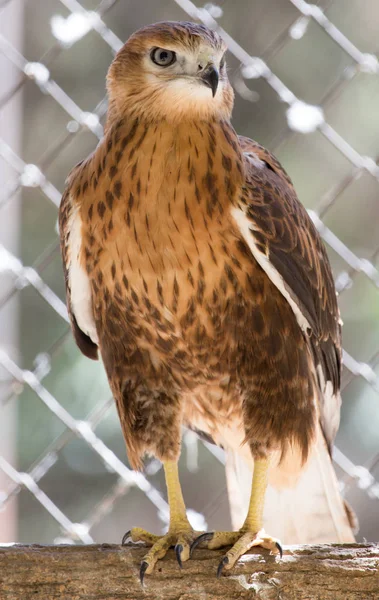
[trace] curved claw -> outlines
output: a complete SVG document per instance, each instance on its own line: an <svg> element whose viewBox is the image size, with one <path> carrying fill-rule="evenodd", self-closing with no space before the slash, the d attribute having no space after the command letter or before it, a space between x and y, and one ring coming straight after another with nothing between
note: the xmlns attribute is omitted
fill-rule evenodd
<svg viewBox="0 0 379 600"><path fill-rule="evenodd" d="M281 545L277 540L275 543L277 549L278 549L280 557L281 559L283 556L283 549Z"/></svg>
<svg viewBox="0 0 379 600"><path fill-rule="evenodd" d="M178 544L175 546L175 550L176 558L180 568L182 569L183 565L182 563L181 554L183 550L183 548L182 544Z"/></svg>
<svg viewBox="0 0 379 600"><path fill-rule="evenodd" d="M121 542L121 545L125 545L125 544L127 540L130 536L131 534L131 530L128 530L124 535Z"/></svg>
<svg viewBox="0 0 379 600"><path fill-rule="evenodd" d="M229 562L229 558L226 556L224 556L220 563L219 563L217 571L217 578L220 578L223 570L226 564L227 565Z"/></svg>
<svg viewBox="0 0 379 600"><path fill-rule="evenodd" d="M196 538L192 543L190 549L190 557L191 557L194 550L198 545L204 541L208 541L212 539L214 535L214 532L205 532Z"/></svg>
<svg viewBox="0 0 379 600"><path fill-rule="evenodd" d="M140 578L140 582L143 587L143 585L145 573L149 565L147 561L142 561L140 567L140 574L139 572Z"/></svg>

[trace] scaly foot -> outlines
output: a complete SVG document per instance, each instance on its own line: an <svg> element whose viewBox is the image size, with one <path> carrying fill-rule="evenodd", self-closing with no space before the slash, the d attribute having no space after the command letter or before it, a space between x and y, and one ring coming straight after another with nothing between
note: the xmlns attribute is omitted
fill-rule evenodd
<svg viewBox="0 0 379 600"><path fill-rule="evenodd" d="M195 532L189 524L177 530L169 530L165 535L161 536L150 533L141 528L133 528L125 534L122 540L122 546L126 543L129 537L134 542L141 541L152 547L142 560L140 570L140 580L142 585L145 574L151 574L158 560L165 556L170 547L174 547L177 560L181 569L182 563L186 561L190 558L190 550L195 540L199 540L196 545L203 547L203 543L214 535L210 533L201 534L201 532L196 531Z"/></svg>
<svg viewBox="0 0 379 600"><path fill-rule="evenodd" d="M266 534L264 528L254 533L243 528L239 531L235 532L222 532L206 533L199 536L192 544L190 550L191 556L194 549L199 545L204 548L213 549L217 549L226 546L232 545L232 547L226 554L218 566L217 577L220 577L223 570L228 570L232 568L240 557L250 549L255 546L261 546L269 550L274 553L279 553L281 558L283 553L282 546L278 540Z"/></svg>

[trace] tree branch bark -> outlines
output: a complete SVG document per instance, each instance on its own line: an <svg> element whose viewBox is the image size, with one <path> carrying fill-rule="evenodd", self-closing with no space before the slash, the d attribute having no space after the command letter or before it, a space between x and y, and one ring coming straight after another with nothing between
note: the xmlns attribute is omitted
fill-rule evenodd
<svg viewBox="0 0 379 600"><path fill-rule="evenodd" d="M146 551L145 547L108 545L86 546L0 546L0 596L1 600L134 600L188 600L194 598L204 600L233 600L237 598L267 600L379 600L379 546L374 544L321 545L288 547L282 559L257 551L245 555L231 571L216 580L217 566L223 555L223 551L196 550L192 559L180 570L172 550L165 559L159 562L154 573L145 577L145 586L141 587L138 574L141 560Z"/></svg>

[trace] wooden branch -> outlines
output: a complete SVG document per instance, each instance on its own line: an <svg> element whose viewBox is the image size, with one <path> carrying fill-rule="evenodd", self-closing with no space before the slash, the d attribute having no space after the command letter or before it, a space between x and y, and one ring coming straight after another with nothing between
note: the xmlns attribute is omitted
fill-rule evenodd
<svg viewBox="0 0 379 600"><path fill-rule="evenodd" d="M193 558L180 570L172 551L158 564L154 573L146 578L144 588L140 585L138 575L140 562L147 549L130 545L123 547L105 544L88 546L0 546L0 600L157 600L217 600L252 599L271 600L379 600L379 545L369 544L297 546L285 549L283 560L258 551L244 556L232 570L216 580L216 570L223 551L196 550Z"/></svg>

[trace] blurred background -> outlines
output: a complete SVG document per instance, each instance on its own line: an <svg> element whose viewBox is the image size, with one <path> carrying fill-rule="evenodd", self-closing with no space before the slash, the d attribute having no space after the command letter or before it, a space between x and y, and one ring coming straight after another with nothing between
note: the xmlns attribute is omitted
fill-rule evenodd
<svg viewBox="0 0 379 600"><path fill-rule="evenodd" d="M105 75L114 54L135 29L158 20L197 20L220 30L229 45L229 76L237 94L232 122L238 133L252 137L275 153L293 179L301 201L309 210L326 243L335 276L344 326L344 359L342 419L335 450L335 464L342 491L356 511L360 522L359 540L379 540L379 166L379 75L378 50L379 6L377 0L322 0L311 5L301 0L228 0L206 4L177 0L0 0L0 542L119 542L125 530L138 525L159 533L167 520L164 479L159 462L148 460L145 475L132 473L128 465L121 430L102 366L83 357L76 347L69 329L57 233L57 209L68 171L94 149L101 134L106 110ZM222 451L198 440L194 433L184 434L180 474L187 505L198 530L204 527L227 529L230 525Z"/></svg>

